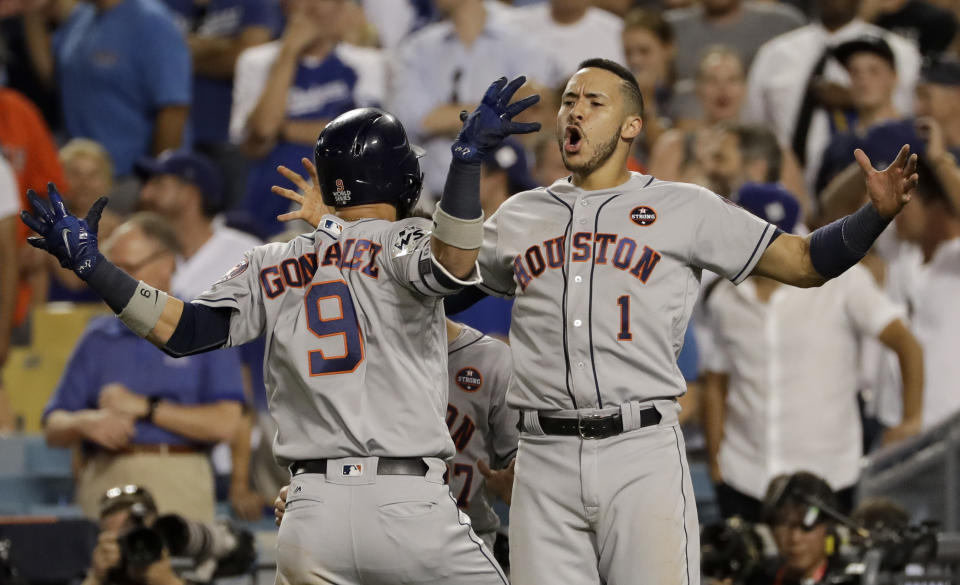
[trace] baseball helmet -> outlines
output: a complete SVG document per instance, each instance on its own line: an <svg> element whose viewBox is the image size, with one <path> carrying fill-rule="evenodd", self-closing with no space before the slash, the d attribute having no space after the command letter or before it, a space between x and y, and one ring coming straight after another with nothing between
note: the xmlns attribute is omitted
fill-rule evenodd
<svg viewBox="0 0 960 585"><path fill-rule="evenodd" d="M418 160L420 151L410 144L403 126L393 115L375 108L359 108L340 115L329 123L319 135L314 157L323 198L326 205L337 208L376 203L389 203L396 206L398 219L409 217L420 196L423 177Z"/></svg>

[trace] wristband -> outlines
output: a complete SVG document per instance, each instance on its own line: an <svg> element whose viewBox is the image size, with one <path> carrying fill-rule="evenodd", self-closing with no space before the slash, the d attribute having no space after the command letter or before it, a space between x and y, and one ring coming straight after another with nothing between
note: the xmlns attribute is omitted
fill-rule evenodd
<svg viewBox="0 0 960 585"><path fill-rule="evenodd" d="M432 235L440 241L454 247L466 250L471 250L481 248L483 241L483 224L484 218L482 214L478 218L465 220L446 213L443 208L438 205L434 213Z"/></svg>
<svg viewBox="0 0 960 585"><path fill-rule="evenodd" d="M153 424L157 406L160 403L161 399L159 396L152 396L148 398L148 409L146 414L141 418Z"/></svg>
<svg viewBox="0 0 960 585"><path fill-rule="evenodd" d="M871 203L867 203L856 212L815 230L810 237L810 259L816 271L825 278L833 278L841 274L858 262L866 255L873 243L892 220L881 217Z"/></svg>
<svg viewBox="0 0 960 585"><path fill-rule="evenodd" d="M146 337L152 330L162 315L168 296L165 292L148 285L140 280L133 295L118 316L122 322L140 337Z"/></svg>

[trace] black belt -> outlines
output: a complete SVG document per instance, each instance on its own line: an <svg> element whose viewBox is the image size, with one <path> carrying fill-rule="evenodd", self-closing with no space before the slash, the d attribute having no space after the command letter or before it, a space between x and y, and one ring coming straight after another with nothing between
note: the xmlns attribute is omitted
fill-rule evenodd
<svg viewBox="0 0 960 585"><path fill-rule="evenodd" d="M601 439L624 433L622 414L618 412L607 415L582 415L577 418L554 416L538 412L539 425L545 435L565 435L580 436L585 439ZM638 428L642 428L659 424L662 415L653 407L640 411L640 424ZM524 423L524 417L521 415L519 427L520 431L531 432Z"/></svg>
<svg viewBox="0 0 960 585"><path fill-rule="evenodd" d="M376 475L396 475L425 476L430 468L421 458L387 458L381 457L378 461ZM305 473L327 474L327 459L315 459L313 460L302 460L293 462L289 467L292 477ZM346 476L361 475L363 470L357 468L356 464L344 464L340 475Z"/></svg>

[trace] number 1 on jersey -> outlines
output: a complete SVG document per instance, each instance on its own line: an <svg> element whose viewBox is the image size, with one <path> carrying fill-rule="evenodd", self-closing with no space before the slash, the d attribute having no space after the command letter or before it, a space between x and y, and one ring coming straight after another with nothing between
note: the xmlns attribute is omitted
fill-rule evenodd
<svg viewBox="0 0 960 585"><path fill-rule="evenodd" d="M617 298L617 303L620 308L620 330L617 337L618 341L632 341L632 334L630 331L630 299L629 295L623 295Z"/></svg>
<svg viewBox="0 0 960 585"><path fill-rule="evenodd" d="M350 291L345 281L339 280L311 284L304 297L308 327L315 336L321 339L340 336L343 340L344 350L342 355L327 355L320 349L308 351L310 376L317 376L353 372L364 359L364 345Z"/></svg>

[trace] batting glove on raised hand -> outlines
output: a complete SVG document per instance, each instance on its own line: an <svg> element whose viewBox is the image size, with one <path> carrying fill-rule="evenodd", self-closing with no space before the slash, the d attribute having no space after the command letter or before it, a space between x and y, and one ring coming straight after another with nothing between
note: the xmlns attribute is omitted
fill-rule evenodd
<svg viewBox="0 0 960 585"><path fill-rule="evenodd" d="M523 75L507 83L507 77L502 77L490 85L477 108L467 116L465 111L461 113L461 119L465 122L452 148L453 156L461 161L479 163L485 153L493 151L508 135L532 133L540 129L540 123L513 123L512 118L539 101L540 96L535 94L511 104L509 102L517 90L527 81Z"/></svg>
<svg viewBox="0 0 960 585"><path fill-rule="evenodd" d="M81 278L85 280L93 271L100 257L97 232L102 211L109 199L101 196L91 207L84 220L69 213L63 200L53 183L47 183L49 203L45 201L33 190L28 190L27 195L36 215L32 215L22 210L20 216L24 224L42 237L29 237L27 242L37 248L43 249L55 256L62 267L71 269Z"/></svg>

